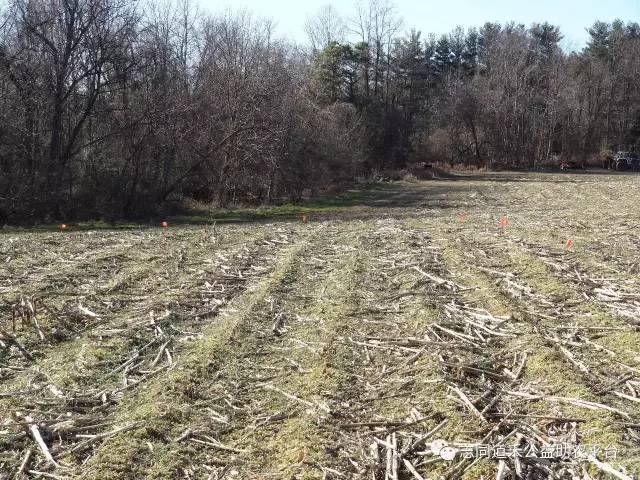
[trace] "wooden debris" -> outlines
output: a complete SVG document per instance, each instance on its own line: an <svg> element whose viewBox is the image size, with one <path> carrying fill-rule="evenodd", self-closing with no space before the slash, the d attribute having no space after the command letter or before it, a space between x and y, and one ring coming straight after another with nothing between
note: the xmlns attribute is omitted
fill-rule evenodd
<svg viewBox="0 0 640 480"><path fill-rule="evenodd" d="M50 452L48 447L41 436L40 431L37 425L31 422L29 428L31 435L35 441L43 455L48 462L58 468L60 468L60 466L55 460ZM27 418L27 422L32 419Z"/></svg>

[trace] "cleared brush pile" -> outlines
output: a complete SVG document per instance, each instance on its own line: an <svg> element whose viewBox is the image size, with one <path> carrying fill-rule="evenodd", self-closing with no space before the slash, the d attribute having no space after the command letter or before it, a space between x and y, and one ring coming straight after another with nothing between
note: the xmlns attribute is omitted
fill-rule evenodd
<svg viewBox="0 0 640 480"><path fill-rule="evenodd" d="M7 233L0 236L2 333L0 407L0 470L7 476L35 478L204 478L505 479L635 479L640 471L640 287L637 275L637 210L617 211L618 196L639 194L632 176L478 174L454 181L411 182L364 197L362 203L313 221L150 231L72 234Z"/></svg>

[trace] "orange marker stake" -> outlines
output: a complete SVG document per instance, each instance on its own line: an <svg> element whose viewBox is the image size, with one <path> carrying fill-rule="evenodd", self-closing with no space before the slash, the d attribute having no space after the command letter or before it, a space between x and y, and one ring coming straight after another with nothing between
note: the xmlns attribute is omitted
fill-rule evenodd
<svg viewBox="0 0 640 480"><path fill-rule="evenodd" d="M505 216L500 219L500 227L504 229L505 228L509 226L510 226L510 222L508 218L508 217Z"/></svg>
<svg viewBox="0 0 640 480"><path fill-rule="evenodd" d="M568 240L566 245L568 249L573 249L574 247L574 241L572 239L568 239Z"/></svg>
<svg viewBox="0 0 640 480"><path fill-rule="evenodd" d="M63 223L63 224L60 225L60 230L61 232L65 231L68 227L67 225Z"/></svg>

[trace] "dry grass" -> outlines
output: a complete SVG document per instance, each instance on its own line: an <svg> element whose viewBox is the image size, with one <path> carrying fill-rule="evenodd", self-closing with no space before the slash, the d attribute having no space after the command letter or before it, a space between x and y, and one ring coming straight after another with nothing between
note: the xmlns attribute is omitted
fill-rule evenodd
<svg viewBox="0 0 640 480"><path fill-rule="evenodd" d="M640 307L637 177L632 175L472 173L450 180L399 183L312 215L310 223L281 220L256 224L170 228L167 233L152 229L115 232L8 232L0 235L0 380L0 476L38 478L366 478L371 479L520 477L525 478L633 478L640 470L640 354L638 350ZM617 455L565 459L463 458L447 461L431 454L430 443L438 437L457 444L485 444L540 448L549 445L616 447ZM498 226L503 215L511 221L507 228Z"/></svg>

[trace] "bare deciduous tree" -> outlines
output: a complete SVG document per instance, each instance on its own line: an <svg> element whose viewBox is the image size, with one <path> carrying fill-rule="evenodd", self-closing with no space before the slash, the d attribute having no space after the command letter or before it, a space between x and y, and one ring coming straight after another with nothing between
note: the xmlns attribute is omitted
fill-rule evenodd
<svg viewBox="0 0 640 480"><path fill-rule="evenodd" d="M340 42L344 41L346 32L346 25L343 19L330 3L321 7L314 16L308 16L305 26L305 31L313 54L316 54L326 48L333 42Z"/></svg>

